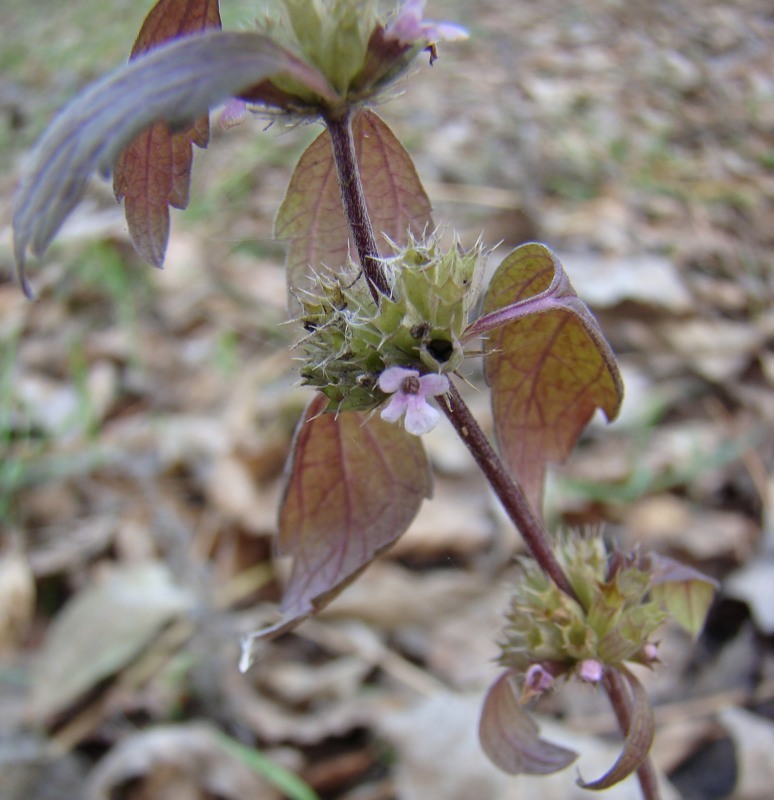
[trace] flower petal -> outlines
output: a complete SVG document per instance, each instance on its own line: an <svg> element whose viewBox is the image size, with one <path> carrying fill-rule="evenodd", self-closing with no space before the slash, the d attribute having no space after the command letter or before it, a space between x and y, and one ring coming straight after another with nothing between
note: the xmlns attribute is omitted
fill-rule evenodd
<svg viewBox="0 0 774 800"><path fill-rule="evenodd" d="M394 423L398 421L403 414L407 411L408 403L408 396L401 393L396 393L391 399L387 405L381 410L380 417L385 421Z"/></svg>
<svg viewBox="0 0 774 800"><path fill-rule="evenodd" d="M440 395L446 393L449 389L449 380L445 375L441 374L430 373L419 377L420 389L420 394L426 397Z"/></svg>
<svg viewBox="0 0 774 800"><path fill-rule="evenodd" d="M378 385L381 390L386 393L393 393L399 391L407 378L414 377L419 377L419 371L398 366L392 366L384 370L380 375L378 381Z"/></svg>
<svg viewBox="0 0 774 800"><path fill-rule="evenodd" d="M406 431L414 435L419 436L427 433L434 429L440 420L441 415L439 411L428 403L421 395L405 395L407 409L406 407L405 427Z"/></svg>
<svg viewBox="0 0 774 800"><path fill-rule="evenodd" d="M403 43L410 43L420 40L424 40L430 43L441 41L458 41L467 39L469 35L466 29L453 23L429 20L423 20L425 0L408 0L401 8L393 22L388 26L385 32L388 37Z"/></svg>

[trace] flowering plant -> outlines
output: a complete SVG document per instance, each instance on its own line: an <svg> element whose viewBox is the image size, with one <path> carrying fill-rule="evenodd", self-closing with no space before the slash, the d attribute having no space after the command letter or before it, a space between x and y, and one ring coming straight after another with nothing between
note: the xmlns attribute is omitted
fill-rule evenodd
<svg viewBox="0 0 774 800"><path fill-rule="evenodd" d="M712 583L700 574L654 556L608 552L600 536L549 535L539 514L546 465L565 460L597 407L611 420L619 412L623 389L615 358L594 317L576 294L557 257L544 244L526 243L505 256L481 298L484 246L444 248L435 233L430 204L408 153L371 106L390 97L395 83L424 51L435 61L439 42L466 38L459 25L423 20L423 0L410 0L383 19L374 0L288 0L255 31L223 32L217 3L212 0L159 0L144 22L127 64L89 87L57 116L36 147L19 187L13 220L17 274L25 293L33 295L24 270L28 251L40 257L84 194L93 171L111 173L137 251L151 264L162 265L169 233L169 209L187 206L193 147L208 145L210 108L225 102L224 125L230 127L252 110L276 119L321 121L325 128L299 159L275 223L276 237L288 241L287 278L290 302L300 328L301 382L316 389L296 431L279 516L278 554L293 558L277 624L244 640L243 667L250 665L254 640L285 632L322 608L405 531L433 486L421 437L446 417L469 449L531 551L508 613L500 660L505 671L488 693L481 719L481 744L496 764L511 772L547 772L567 766L576 755L543 741L521 706L531 697L572 676L606 688L626 736L621 756L605 776L584 786L601 790L637 770L645 797L655 797L658 789L647 756L654 731L648 698L626 663L657 664L655 629L670 614L694 634L699 630L712 595ZM454 385L465 358L483 354L499 452L488 441Z"/></svg>

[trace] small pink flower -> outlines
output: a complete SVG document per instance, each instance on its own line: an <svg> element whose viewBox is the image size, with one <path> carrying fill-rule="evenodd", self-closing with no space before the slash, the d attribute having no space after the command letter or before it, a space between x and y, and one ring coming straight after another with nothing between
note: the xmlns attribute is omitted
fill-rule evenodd
<svg viewBox="0 0 774 800"><path fill-rule="evenodd" d="M247 113L247 106L246 102L235 98L230 98L225 103L218 117L218 124L221 129L226 130L239 125L245 121Z"/></svg>
<svg viewBox="0 0 774 800"><path fill-rule="evenodd" d="M449 381L445 375L435 374L422 375L416 370L396 366L385 369L379 376L378 385L382 391L394 395L381 412L381 418L388 422L397 422L405 413L405 429L413 435L422 435L432 430L440 420L440 412L428 403L428 398L445 393L449 388Z"/></svg>
<svg viewBox="0 0 774 800"><path fill-rule="evenodd" d="M431 44L441 41L460 41L468 38L468 32L462 27L453 23L423 20L425 0L407 0L400 9L397 16L385 30L387 37L394 39L404 44L412 43L418 40L424 40Z"/></svg>
<svg viewBox="0 0 774 800"><path fill-rule="evenodd" d="M648 642L643 648L643 657L646 662L649 663L655 662L659 660L658 651L658 643L654 643Z"/></svg>
<svg viewBox="0 0 774 800"><path fill-rule="evenodd" d="M541 694L550 689L554 683L554 677L542 664L536 663L530 666L525 675L524 686L531 696Z"/></svg>
<svg viewBox="0 0 774 800"><path fill-rule="evenodd" d="M587 659L579 663L578 670L578 675L582 681L596 684L601 680L604 674L604 667L602 663L594 659Z"/></svg>

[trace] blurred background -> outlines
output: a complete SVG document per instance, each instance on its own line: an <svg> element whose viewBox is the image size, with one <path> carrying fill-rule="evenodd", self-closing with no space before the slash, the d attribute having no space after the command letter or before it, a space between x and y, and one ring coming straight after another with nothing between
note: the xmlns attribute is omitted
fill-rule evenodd
<svg viewBox="0 0 774 800"><path fill-rule="evenodd" d="M286 566L271 559L282 470L296 418L308 397L293 371L294 329L286 321L283 249L270 234L293 164L320 128L270 126L258 117L226 133L214 127L210 148L197 156L189 210L175 213L165 270L153 270L135 256L109 185L97 181L42 262L29 268L38 301L28 303L11 278L10 202L26 154L53 115L80 88L125 60L151 0L2 0L0 61L0 799L219 800L333 798L356 800L575 798L575 770L539 780L501 776L479 752L475 730L483 692L496 674L497 637L522 544L445 422L428 437L437 491L405 536L317 619L265 647L247 675L238 674L239 636L272 620ZM495 263L518 243L538 239L557 251L573 284L598 317L620 360L627 393L620 418L610 426L594 421L570 461L550 475L546 513L553 526L603 525L612 540L678 557L722 582L705 631L696 643L669 626L662 632L660 668L641 675L657 706L656 765L672 781L667 796L693 799L770 797L774 767L774 532L770 508L774 459L774 18L769 0L568 0L430 0L427 17L460 22L471 31L468 43L443 45L432 69L421 58L398 98L378 110L413 155L440 224L471 246L482 234ZM583 777L596 778L616 759L616 727L603 695L574 685L540 700L545 735L580 750ZM467 399L487 430L492 426L479 366L466 362ZM247 27L266 3L222 0L224 27ZM625 783L609 796L638 797L636 783Z"/></svg>

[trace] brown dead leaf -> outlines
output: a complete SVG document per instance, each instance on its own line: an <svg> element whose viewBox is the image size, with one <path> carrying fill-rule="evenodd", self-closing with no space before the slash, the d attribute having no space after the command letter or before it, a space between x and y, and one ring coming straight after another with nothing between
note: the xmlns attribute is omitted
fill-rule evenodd
<svg viewBox="0 0 774 800"><path fill-rule="evenodd" d="M432 499L425 502L406 532L390 550L390 557L414 559L418 561L429 560L443 556L452 560L469 558L491 547L496 529L481 481L475 477L463 482L451 480L436 480Z"/></svg>
<svg viewBox="0 0 774 800"><path fill-rule="evenodd" d="M757 627L760 631L769 636L774 634L774 559L770 554L751 562L729 576L724 585L724 590L727 595L747 603Z"/></svg>
<svg viewBox="0 0 774 800"><path fill-rule="evenodd" d="M0 655L9 652L18 645L26 634L34 613L36 592L34 578L27 558L23 552L17 536L10 533L0 553Z"/></svg>
<svg viewBox="0 0 774 800"><path fill-rule="evenodd" d="M774 761L771 756L774 751L774 722L761 716L740 708L729 708L720 713L720 721L729 732L734 742L738 774L733 796L737 800L767 800L771 797L772 787L774 783Z"/></svg>
<svg viewBox="0 0 774 800"><path fill-rule="evenodd" d="M404 627L435 627L440 619L461 613L473 599L485 593L489 582L484 576L455 570L432 570L421 576L387 560L382 559L375 562L364 577L347 587L334 603L322 612L323 617L339 618L346 617L360 619L382 630L397 631Z"/></svg>
<svg viewBox="0 0 774 800"><path fill-rule="evenodd" d="M686 553L699 562L715 559L725 559L742 563L749 557L757 537L758 527L747 517L737 512L706 510L674 494L660 493L643 499L633 505L626 518L627 534L644 547L659 549L669 548Z"/></svg>
<svg viewBox="0 0 774 800"><path fill-rule="evenodd" d="M278 800L282 796L265 779L223 748L217 731L208 725L198 723L176 726L161 726L131 735L116 746L96 765L88 779L86 800L108 800L119 795L127 800L206 800L215 796L227 800L244 800L249 797L264 800Z"/></svg>
<svg viewBox="0 0 774 800"><path fill-rule="evenodd" d="M193 601L190 595L174 583L167 568L157 563L149 563L117 568L102 583L85 588L75 596L57 616L36 659L31 676L31 692L30 713L38 720L48 719L61 711L102 680L128 664L156 635L163 626L186 611Z"/></svg>
<svg viewBox="0 0 774 800"><path fill-rule="evenodd" d="M708 380L720 383L732 381L747 366L751 359L762 347L765 340L765 332L746 321L742 322L720 319L695 319L664 323L658 328L661 334L676 352L682 356L690 367Z"/></svg>
<svg viewBox="0 0 774 800"><path fill-rule="evenodd" d="M561 258L581 298L593 308L609 308L628 300L676 313L683 313L692 309L692 301L673 262L663 257L647 254L636 256L605 257L562 253Z"/></svg>

